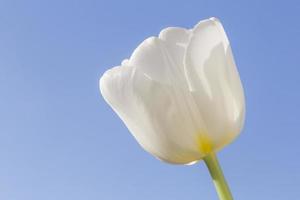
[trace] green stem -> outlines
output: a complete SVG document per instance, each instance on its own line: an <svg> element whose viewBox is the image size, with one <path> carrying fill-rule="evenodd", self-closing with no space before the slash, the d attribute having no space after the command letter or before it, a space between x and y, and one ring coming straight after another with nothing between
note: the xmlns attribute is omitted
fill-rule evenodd
<svg viewBox="0 0 300 200"><path fill-rule="evenodd" d="M216 189L220 200L233 200L231 193L224 176L222 170L220 166L216 155L214 154L216 153L211 153L204 157L204 160L209 170L210 174L212 178Z"/></svg>

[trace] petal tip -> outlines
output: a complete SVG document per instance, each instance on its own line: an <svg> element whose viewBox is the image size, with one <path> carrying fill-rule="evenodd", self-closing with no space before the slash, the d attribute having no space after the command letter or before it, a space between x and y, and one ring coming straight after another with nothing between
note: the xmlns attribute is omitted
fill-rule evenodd
<svg viewBox="0 0 300 200"><path fill-rule="evenodd" d="M220 19L216 17L212 17L208 19L211 21L217 26L222 29L224 29Z"/></svg>
<svg viewBox="0 0 300 200"><path fill-rule="evenodd" d="M108 74L110 70L105 71L102 75L101 77L100 75L99 83L99 87L101 95L104 96L105 86L105 82L107 79L109 75L110 74Z"/></svg>
<svg viewBox="0 0 300 200"><path fill-rule="evenodd" d="M212 17L208 19L215 22L219 22L220 24L220 19L216 17Z"/></svg>
<svg viewBox="0 0 300 200"><path fill-rule="evenodd" d="M148 44L152 44L158 42L160 39L158 37L152 36L148 38L144 41Z"/></svg>
<svg viewBox="0 0 300 200"><path fill-rule="evenodd" d="M163 28L165 29L161 30L158 36L160 39L164 40L166 37L167 33L171 30L172 30L172 27L166 27L168 28Z"/></svg>
<svg viewBox="0 0 300 200"><path fill-rule="evenodd" d="M105 74L105 73L100 77L99 82L99 89L102 96L104 96L104 88L105 82L104 84L105 80L104 80L106 75Z"/></svg>
<svg viewBox="0 0 300 200"><path fill-rule="evenodd" d="M124 59L121 63L122 66L130 64L129 63L129 59Z"/></svg>
<svg viewBox="0 0 300 200"><path fill-rule="evenodd" d="M167 27L160 32L158 38L164 41L166 41L172 43L186 43L189 37L190 30L184 28L178 27Z"/></svg>
<svg viewBox="0 0 300 200"><path fill-rule="evenodd" d="M105 87L107 82L109 79L113 74L114 73L116 73L119 67L120 66L116 66L116 67L111 68L104 72L100 78L99 81L99 88L102 95L104 96Z"/></svg>
<svg viewBox="0 0 300 200"><path fill-rule="evenodd" d="M157 43L160 39L156 37L152 36L146 39L141 43L138 46L133 52L130 58L128 63L126 64L134 65L134 63L132 63L134 59L133 58L138 54L149 47L150 46Z"/></svg>

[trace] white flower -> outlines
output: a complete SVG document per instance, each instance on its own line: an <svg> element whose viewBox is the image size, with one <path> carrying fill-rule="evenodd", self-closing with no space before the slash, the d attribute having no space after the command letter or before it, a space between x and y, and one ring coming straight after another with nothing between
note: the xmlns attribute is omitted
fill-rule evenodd
<svg viewBox="0 0 300 200"><path fill-rule="evenodd" d="M161 31L158 37L151 37L142 42L134 51L130 59L123 61L121 65L106 71L100 80L100 89L104 98L123 121L140 145L147 151L156 157L167 162L177 164L191 164L201 159L208 154L219 150L235 139L243 127L245 112L245 106L243 90L233 57L230 45L222 25L215 17L200 22L192 29L188 29L173 27L167 28Z"/></svg>

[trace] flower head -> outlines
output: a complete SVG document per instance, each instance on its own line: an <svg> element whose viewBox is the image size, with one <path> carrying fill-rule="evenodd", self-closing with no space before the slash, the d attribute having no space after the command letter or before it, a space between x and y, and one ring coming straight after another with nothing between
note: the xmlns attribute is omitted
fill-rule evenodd
<svg viewBox="0 0 300 200"><path fill-rule="evenodd" d="M169 163L182 164L188 164L200 160L211 152L219 150L234 140L243 127L245 111L245 106L243 90L237 69L235 64L230 45L222 25L215 17L200 22L192 29L188 29L173 27L167 28L161 31L158 37L151 37L142 42L135 50L129 59L123 61L121 65L106 71L100 80L100 89L104 98L123 121L140 145L147 151L156 157Z"/></svg>

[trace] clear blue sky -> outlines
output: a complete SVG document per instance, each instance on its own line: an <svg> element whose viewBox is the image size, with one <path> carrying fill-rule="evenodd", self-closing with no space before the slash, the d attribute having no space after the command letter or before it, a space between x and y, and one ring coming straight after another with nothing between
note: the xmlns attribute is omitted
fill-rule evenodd
<svg viewBox="0 0 300 200"><path fill-rule="evenodd" d="M207 170L202 162L192 166L175 166L160 162L142 150L117 116L99 95L98 80L105 70L118 64L129 55L142 40L152 35L157 35L162 28L169 26L191 27L200 20L213 16L220 18L229 36L246 94L247 108L246 124L240 137L232 144L219 153L219 158L236 200L267 200L298 199L300 195L300 89L300 3L296 1L263 1L259 0L243 1L200 1L134 1L50 0L46 1L36 0L0 0L0 200L141 200L183 200L216 200L217 196Z"/></svg>

